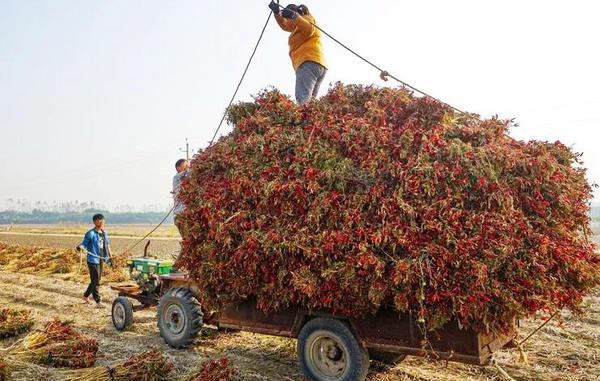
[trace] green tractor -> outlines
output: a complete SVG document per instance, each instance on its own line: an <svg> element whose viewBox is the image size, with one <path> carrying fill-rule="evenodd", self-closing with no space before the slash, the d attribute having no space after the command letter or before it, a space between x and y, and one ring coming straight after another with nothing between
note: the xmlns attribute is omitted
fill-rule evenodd
<svg viewBox="0 0 600 381"><path fill-rule="evenodd" d="M165 276L173 273L173 261L160 259L146 256L146 249L143 258L138 258L127 260L127 266L131 279L136 284L116 285L110 286L120 294L113 302L111 311L113 326L120 331L128 329L133 323L133 314L134 310L139 310L157 305L161 295L161 289L162 285L161 276ZM142 305L138 306L134 306L130 299L136 300Z"/></svg>

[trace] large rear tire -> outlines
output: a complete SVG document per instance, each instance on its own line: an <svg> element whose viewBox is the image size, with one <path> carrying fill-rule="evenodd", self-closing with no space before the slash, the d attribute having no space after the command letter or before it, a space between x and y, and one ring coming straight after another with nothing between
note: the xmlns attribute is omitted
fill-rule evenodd
<svg viewBox="0 0 600 381"><path fill-rule="evenodd" d="M168 345L174 348L179 349L189 347L194 341L201 329L203 324L202 320L203 316L200 304L189 288L178 287L168 290L160 299L157 312L158 318L158 325L160 334Z"/></svg>
<svg viewBox="0 0 600 381"><path fill-rule="evenodd" d="M360 344L346 324L336 319L324 318L315 318L304 325L298 336L297 350L302 370L307 378L312 381L362 381L366 379L369 366L369 359L367 350Z"/></svg>

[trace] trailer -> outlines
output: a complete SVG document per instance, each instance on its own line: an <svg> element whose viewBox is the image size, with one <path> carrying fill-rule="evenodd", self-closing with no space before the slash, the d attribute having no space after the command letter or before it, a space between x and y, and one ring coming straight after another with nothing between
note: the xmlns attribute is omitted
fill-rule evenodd
<svg viewBox="0 0 600 381"><path fill-rule="evenodd" d="M185 273L174 272L169 274L151 276L160 286L151 290L139 285L113 286L120 294L113 303L112 313L113 325L119 330L127 329L133 322L133 310L156 306L160 334L168 345L174 348L185 348L191 346L203 325L212 325L222 329L229 329L297 339L297 353L303 373L310 381L360 381L366 378L371 359L391 364L397 363L408 355L427 356L435 359L479 365L486 365L491 361L493 353L509 344L516 336L511 332L504 334L481 333L462 328L457 322L451 322L436 332L423 332L415 317L389 308L382 308L373 316L361 319L325 311L308 310L298 307L265 314L257 308L255 300L251 299L229 306L218 312L209 312L203 309L198 300L199 288ZM139 300L140 305L135 308L129 299Z"/></svg>

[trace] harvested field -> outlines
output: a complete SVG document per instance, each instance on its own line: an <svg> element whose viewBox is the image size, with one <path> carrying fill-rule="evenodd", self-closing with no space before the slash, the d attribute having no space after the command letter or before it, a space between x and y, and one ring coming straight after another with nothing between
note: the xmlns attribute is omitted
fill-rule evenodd
<svg viewBox="0 0 600 381"><path fill-rule="evenodd" d="M0 232L26 233L33 234L63 234L82 235L91 228L90 224L50 224L46 225L34 224L12 225L0 225ZM154 225L140 224L110 224L110 228L109 232L112 236L135 237L140 237L144 235L154 227ZM154 232L152 236L155 237L178 238L179 234L175 226L171 223L165 223Z"/></svg>
<svg viewBox="0 0 600 381"><path fill-rule="evenodd" d="M85 263L85 258L83 253L78 253L73 249L48 248L13 244L7 244L0 242L0 269L4 271L8 271L41 275L53 275L58 276L62 279L74 280L82 282L86 282L89 277L88 269ZM115 258L113 267L107 266L103 271L103 277L102 282L120 282L128 280L128 275L123 266L124 262L122 258Z"/></svg>
<svg viewBox="0 0 600 381"><path fill-rule="evenodd" d="M110 301L117 295L106 286L101 287L104 309L96 309L81 302L81 295L85 287L84 284L56 278L14 273L2 271L0 275L0 283L4 286L0 291L0 303L33 310L33 315L40 327L44 322L55 317L74 320L74 325L84 333L96 338L99 342L97 365L104 365L123 360L136 353L156 347L165 352L176 363L175 374L182 375L196 367L202 361L224 355L228 355L234 364L244 369L243 374L250 380L284 380L289 376L296 380L301 378L295 358L278 355L278 350L285 342L292 350L291 341L250 334L216 334L215 330L206 329L196 348L180 351L169 348L158 335L154 310L136 312L134 327L131 331L120 333L114 329L110 320ZM15 380L33 380L43 378L51 380L60 380L62 375L60 370L42 368L35 366L27 366L15 371ZM4 340L0 345L5 347L11 344L14 340ZM247 344L243 347L236 348L240 341Z"/></svg>
<svg viewBox="0 0 600 381"><path fill-rule="evenodd" d="M10 244L17 244L69 249L74 248L83 240L83 232L81 235L67 234L57 234L53 233L45 234L4 232L0 232L0 242L4 242ZM175 238L162 238L151 238L151 244L149 248L149 252L160 257L168 257L170 253L179 248L179 240ZM110 236L111 244L113 255L118 254L124 251L138 240L135 238L114 236L110 235L111 231L107 229ZM141 256L143 253L143 248L145 243L141 243L131 251L131 256Z"/></svg>
<svg viewBox="0 0 600 381"><path fill-rule="evenodd" d="M99 346L97 364L101 366L124 360L134 354L157 347L169 356L175 364L174 376L182 376L194 369L202 362L227 356L233 365L238 368L242 380L261 381L302 380L302 375L296 358L295 341L248 333L219 333L211 327L206 327L194 348L186 350L174 350L168 347L158 335L154 309L136 312L134 325L131 331L120 333L113 328L110 319L110 303L116 295L107 285L102 286L103 309L96 309L81 303L81 295L85 287L85 279L66 280L62 275L39 275L0 270L0 304L16 308L30 308L38 328L55 317L74 320L75 327L98 340ZM596 380L600 375L600 289L594 295L586 299L588 306L586 315L578 319L565 313L561 321L552 321L525 344L529 364L520 361L519 351L512 349L501 350L496 357L501 367L516 380ZM372 361L369 381L498 380L504 379L494 366L480 367L434 361L409 356L403 363L391 368ZM54 247L72 248L82 237L49 237L29 235L0 235L0 242L15 242L39 245L49 241ZM65 373L61 370L32 365L17 368L13 375L16 380L61 380ZM530 333L542 320L521 322L522 334ZM166 247L175 248L178 241L155 241L156 247L163 243ZM128 244L133 241L113 237L113 244ZM0 347L10 346L16 339L0 340Z"/></svg>

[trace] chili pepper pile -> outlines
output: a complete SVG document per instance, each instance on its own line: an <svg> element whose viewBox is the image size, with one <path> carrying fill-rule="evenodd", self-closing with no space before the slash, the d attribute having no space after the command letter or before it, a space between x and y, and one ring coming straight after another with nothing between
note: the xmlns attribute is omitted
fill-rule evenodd
<svg viewBox="0 0 600 381"><path fill-rule="evenodd" d="M98 348L98 344L96 340L90 337L85 336L73 328L70 323L62 322L58 320L53 320L45 325L42 330L32 332L26 336L18 344L7 353L7 358L18 361L27 362L55 367L84 368L93 366L96 360L96 356Z"/></svg>
<svg viewBox="0 0 600 381"><path fill-rule="evenodd" d="M14 337L27 332L33 327L34 321L31 315L31 311L8 308L0 308L0 339L5 338Z"/></svg>
<svg viewBox="0 0 600 381"><path fill-rule="evenodd" d="M180 381L233 381L237 371L231 364L227 356L222 358L205 362L199 370L191 375L185 377Z"/></svg>
<svg viewBox="0 0 600 381"><path fill-rule="evenodd" d="M336 84L322 99L300 107L276 90L261 92L253 102L234 105L228 111L228 121L235 126L233 132L196 154L179 198L187 205L182 217L188 228L178 265L187 269L202 291L201 300L210 309L251 297L264 312L296 305L362 317L376 312L384 304L415 315L428 329L437 329L454 318L464 327L480 330L509 330L512 319L530 315L541 310L571 309L577 311L584 295L600 283L600 257L586 237L591 234L588 215L592 188L587 182L580 155L559 142L518 141L508 135L512 122L495 118L484 120L458 113L432 99L415 97L408 90Z"/></svg>
<svg viewBox="0 0 600 381"><path fill-rule="evenodd" d="M97 367L72 371L69 374L64 381L160 381L165 380L168 374L172 371L174 366L167 356L157 350L152 350L134 355L124 362L111 367Z"/></svg>

